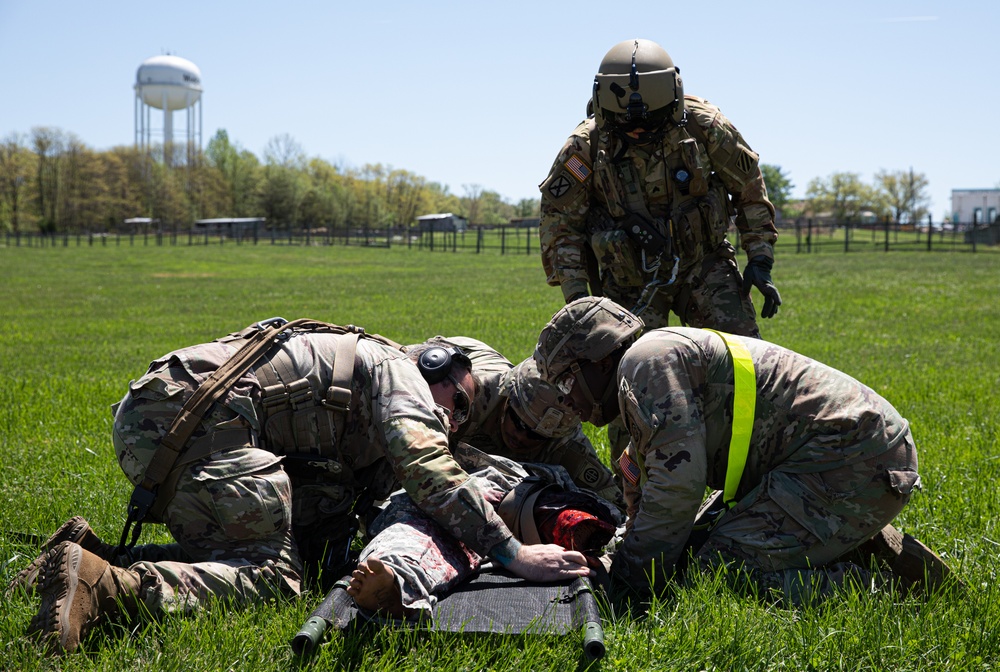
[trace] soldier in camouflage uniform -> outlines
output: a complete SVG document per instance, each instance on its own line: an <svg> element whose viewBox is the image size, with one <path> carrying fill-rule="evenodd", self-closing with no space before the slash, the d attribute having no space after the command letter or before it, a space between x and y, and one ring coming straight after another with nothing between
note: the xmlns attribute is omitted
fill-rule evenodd
<svg viewBox="0 0 1000 672"><path fill-rule="evenodd" d="M58 650L74 650L91 627L123 612L134 614L142 604L153 612L197 609L208 598L239 604L299 593L305 562L318 560L324 546L343 549L354 531L352 509L358 500L382 500L400 485L432 520L472 549L526 578L551 580L589 573L584 556L552 545L521 545L448 451L448 432L467 417L475 389L468 358L457 349L416 349L407 354L389 341L363 335L353 349L353 365L345 370L350 410L334 409L336 356L344 334L295 329L237 379L199 424L158 493L149 516L166 525L177 544L134 548L137 561L124 568L108 564L111 547L99 541L87 525L70 521L45 545L50 549L15 580L23 585L37 583L43 602L30 628ZM131 382L123 400L115 406L113 441L120 465L133 484L139 484L175 417L194 391L235 353L254 326L216 341L175 351L153 362L145 375Z"/></svg>
<svg viewBox="0 0 1000 672"><path fill-rule="evenodd" d="M370 529L374 537L363 550L348 591L362 607L400 617L417 618L428 613L438 599L480 569L485 559L456 538L443 534L440 526L419 509L405 492L394 493L385 509L374 521ZM517 537L526 544L547 540L596 557L624 519L616 506L579 488L561 465L522 464L460 444L454 456L480 485L479 489L501 514ZM530 523L522 524L522 506L534 511ZM522 484L528 488L522 493L513 491ZM528 483L532 477L539 483Z"/></svg>
<svg viewBox="0 0 1000 672"><path fill-rule="evenodd" d="M704 99L684 95L679 69L660 45L642 39L624 41L608 51L596 76L590 106L592 116L579 124L567 141L542 184L540 234L542 261L549 285L559 285L567 302L588 294L607 296L636 312L650 328L667 327L670 310L685 324L756 337L760 336L749 292L755 285L765 298L762 317L772 317L782 301L770 278L775 240L774 209L769 201L756 154L721 111ZM748 260L742 279L727 234L733 216Z"/></svg>
<svg viewBox="0 0 1000 672"><path fill-rule="evenodd" d="M480 341L465 337L438 337L428 340L426 344L448 344L460 347L469 355L477 385L477 394L468 421L450 436L453 451L462 441L484 452L522 462L553 464L563 466L577 486L592 491L624 509L624 501L609 469L602 463L590 441L583 432L580 421L566 405L558 390L541 379L533 360L529 358L515 366L495 349Z"/></svg>
<svg viewBox="0 0 1000 672"><path fill-rule="evenodd" d="M749 450L732 506L722 515L695 556L700 566L708 568L722 562L740 569L729 574L740 585L767 594L773 590L793 602L825 595L851 577L862 581L868 576L862 567L835 561L886 527L907 503L914 488L919 488L916 451L907 421L883 398L848 375L784 348L753 338L731 337L746 346L757 380ZM706 487L722 490L727 478L734 410L734 363L724 338L715 332L691 328L662 328L639 335L642 321L609 299L583 298L559 310L540 335L534 357L546 379L560 386L583 419L601 425L621 414L632 441L621 458L628 518L625 535L614 558L612 573L638 590L669 578L687 542Z"/></svg>

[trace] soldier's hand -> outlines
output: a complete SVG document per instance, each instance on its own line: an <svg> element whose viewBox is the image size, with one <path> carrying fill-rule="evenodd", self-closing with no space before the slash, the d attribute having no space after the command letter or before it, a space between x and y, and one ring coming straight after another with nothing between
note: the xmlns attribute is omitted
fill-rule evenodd
<svg viewBox="0 0 1000 672"><path fill-rule="evenodd" d="M556 544L540 544L526 545L521 546L514 560L506 565L506 569L518 576L527 580L539 582L556 581L577 576L590 576L593 571L589 568L586 556L577 551L568 551Z"/></svg>
<svg viewBox="0 0 1000 672"><path fill-rule="evenodd" d="M748 263L744 270L743 277L743 292L748 295L752 286L756 286L764 298L764 304L760 314L762 318L769 318L774 316L782 302L778 291L771 279L770 272L773 266L773 260L765 256L754 256Z"/></svg>

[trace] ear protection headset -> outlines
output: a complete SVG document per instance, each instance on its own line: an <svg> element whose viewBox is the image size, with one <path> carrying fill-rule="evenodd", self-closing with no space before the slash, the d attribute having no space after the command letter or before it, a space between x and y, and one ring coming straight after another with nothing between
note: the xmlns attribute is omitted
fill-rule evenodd
<svg viewBox="0 0 1000 672"><path fill-rule="evenodd" d="M417 360L417 366L422 376L430 386L445 380L450 373L454 362L459 361L471 369L471 362L468 357L460 348L453 346L446 347L436 346L429 348L420 354Z"/></svg>

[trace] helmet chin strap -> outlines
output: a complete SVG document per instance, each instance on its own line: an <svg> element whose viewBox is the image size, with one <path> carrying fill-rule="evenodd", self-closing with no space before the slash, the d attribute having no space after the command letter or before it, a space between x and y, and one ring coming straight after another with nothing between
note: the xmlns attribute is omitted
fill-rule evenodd
<svg viewBox="0 0 1000 672"><path fill-rule="evenodd" d="M604 417L603 403L609 398L609 393L613 386L609 383L606 387L600 399L596 398L586 380L586 379L578 362L574 361L570 368L574 375L576 380L575 384L580 385L586 399L592 406L592 411L590 420L591 424L602 424Z"/></svg>

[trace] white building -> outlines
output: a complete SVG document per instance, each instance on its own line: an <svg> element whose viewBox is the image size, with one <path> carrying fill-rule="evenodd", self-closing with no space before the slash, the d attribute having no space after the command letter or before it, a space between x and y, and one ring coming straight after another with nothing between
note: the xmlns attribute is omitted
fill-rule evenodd
<svg viewBox="0 0 1000 672"><path fill-rule="evenodd" d="M952 189L952 221L956 223L970 224L974 221L981 225L994 223L1000 213L1000 189Z"/></svg>

